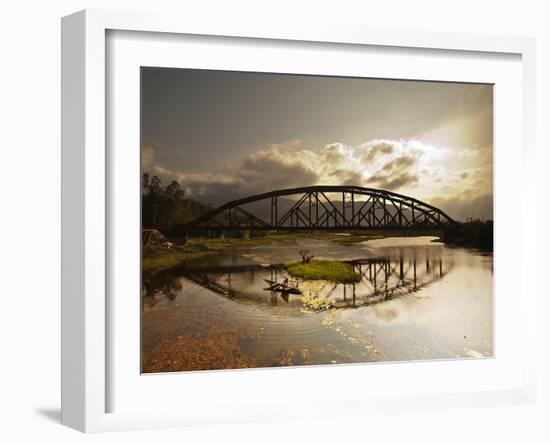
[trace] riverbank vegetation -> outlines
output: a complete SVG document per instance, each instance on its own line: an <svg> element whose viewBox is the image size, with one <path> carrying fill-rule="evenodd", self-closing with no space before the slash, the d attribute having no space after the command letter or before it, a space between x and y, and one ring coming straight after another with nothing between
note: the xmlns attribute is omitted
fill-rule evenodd
<svg viewBox="0 0 550 442"><path fill-rule="evenodd" d="M369 240L382 238L385 236L375 235L350 233L345 235L331 232L263 232L253 235L230 236L213 238L198 237L189 239L183 244L172 243L161 235L165 242L148 245L144 243L142 255L142 271L159 271L189 263L209 255L218 253L224 250L255 247L266 247L270 246L283 247L297 247L299 241L308 240L331 241L339 245L350 245ZM340 265L330 265L321 261L314 261L314 266L309 269L309 273L317 271L328 272L340 282L354 282L346 280L345 273ZM316 279L332 279L332 278L320 278ZM353 278L348 272L348 277ZM340 281L340 277L345 279Z"/></svg>
<svg viewBox="0 0 550 442"><path fill-rule="evenodd" d="M161 244L144 246L142 254L142 270L147 271L159 271L174 267L195 261L227 249L255 247L262 246L268 246L276 242L280 246L296 246L296 239L284 234L274 234L276 233L255 237L201 238L192 238L183 245L176 245L168 242Z"/></svg>
<svg viewBox="0 0 550 442"><path fill-rule="evenodd" d="M152 176L145 172L142 176L142 191L141 195L142 203L142 224L147 226L154 225L169 225L182 224L188 222L209 211L213 207L201 203L193 199L185 198L185 193L177 181L172 181L165 186L157 175Z"/></svg>
<svg viewBox="0 0 550 442"><path fill-rule="evenodd" d="M188 244L200 244L211 250L221 250L225 248L241 248L267 246L273 245L282 246L296 246L299 240L306 240L331 241L340 245L351 245L370 240L384 238L388 235L352 232L343 234L339 233L316 231L292 232L276 232L262 232L251 235L232 236L228 235L220 238L206 238L202 237L189 239Z"/></svg>
<svg viewBox="0 0 550 442"><path fill-rule="evenodd" d="M229 236L221 238L194 238L189 240L187 244L204 247L209 250L221 250L227 248L242 248L264 246L268 246L275 242L279 245L288 246L296 246L296 238L292 237L291 235L274 233L263 234L265 235L251 236Z"/></svg>
<svg viewBox="0 0 550 442"><path fill-rule="evenodd" d="M460 224L449 228L445 231L443 239L446 244L459 246L462 247L471 247L485 251L493 251L493 221L473 221Z"/></svg>
<svg viewBox="0 0 550 442"><path fill-rule="evenodd" d="M352 283L360 281L360 275L355 273L351 264L340 261L328 260L313 260L308 263L296 262L290 263L286 265L287 270L291 276L298 277L308 280L327 280L342 283Z"/></svg>
<svg viewBox="0 0 550 442"><path fill-rule="evenodd" d="M165 244L147 245L143 247L142 262L142 269L146 271L158 271L174 267L200 259L210 254L214 254L229 249L272 246L285 247L296 247L299 240L319 240L332 241L341 245L350 245L370 239L377 239L381 236L358 235L352 234L341 235L329 232L268 232L253 236L229 236L218 238L209 238L199 237L190 239L182 245L172 244L167 241Z"/></svg>
<svg viewBox="0 0 550 442"><path fill-rule="evenodd" d="M144 247L142 251L142 271L160 271L202 258L211 252L207 248L186 244L188 245L182 246L174 245L170 247L163 245L154 245Z"/></svg>

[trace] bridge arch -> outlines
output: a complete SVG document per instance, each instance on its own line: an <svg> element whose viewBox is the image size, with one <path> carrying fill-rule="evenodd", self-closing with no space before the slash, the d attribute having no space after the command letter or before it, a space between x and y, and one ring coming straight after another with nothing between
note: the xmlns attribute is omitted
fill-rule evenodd
<svg viewBox="0 0 550 442"><path fill-rule="evenodd" d="M277 190L231 201L220 206L186 224L178 226L182 230L349 230L374 229L440 229L456 223L453 219L440 209L414 198L386 190L356 186L317 185L313 186ZM265 201L270 206L259 211L249 208L260 201Z"/></svg>

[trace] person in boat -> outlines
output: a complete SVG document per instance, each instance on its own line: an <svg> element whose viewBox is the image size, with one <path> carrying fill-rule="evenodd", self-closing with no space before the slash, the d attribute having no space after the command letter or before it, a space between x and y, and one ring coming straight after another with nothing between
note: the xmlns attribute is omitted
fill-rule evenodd
<svg viewBox="0 0 550 442"><path fill-rule="evenodd" d="M264 290L280 291L282 293L301 294L301 290L297 287L290 284L288 277L281 282L278 282L266 279L265 280L270 286Z"/></svg>
<svg viewBox="0 0 550 442"><path fill-rule="evenodd" d="M290 288L289 281L288 277L286 277L280 285L283 289L288 289Z"/></svg>

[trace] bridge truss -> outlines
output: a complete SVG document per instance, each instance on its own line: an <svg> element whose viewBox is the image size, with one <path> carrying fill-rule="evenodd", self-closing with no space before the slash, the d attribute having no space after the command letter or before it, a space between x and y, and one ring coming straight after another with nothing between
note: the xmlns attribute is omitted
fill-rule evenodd
<svg viewBox="0 0 550 442"><path fill-rule="evenodd" d="M187 224L177 226L181 231L204 230L351 230L372 229L441 229L456 222L441 210L414 198L384 190L354 186L341 186L317 185L269 192L229 202L199 217ZM264 201L269 206L258 212L258 203ZM255 205L256 211L250 208Z"/></svg>

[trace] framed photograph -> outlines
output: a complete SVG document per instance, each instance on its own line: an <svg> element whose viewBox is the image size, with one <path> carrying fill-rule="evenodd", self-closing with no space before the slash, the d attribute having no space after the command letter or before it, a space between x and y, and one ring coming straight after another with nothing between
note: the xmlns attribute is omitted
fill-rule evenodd
<svg viewBox="0 0 550 442"><path fill-rule="evenodd" d="M201 22L196 20L103 11L83 11L62 19L63 80L62 295L62 422L85 432L344 415L364 415L370 412L528 403L535 399L534 348L536 293L526 257L534 253L534 196L525 190L533 155L534 43L531 39L313 26L298 29L266 24Z"/></svg>

